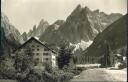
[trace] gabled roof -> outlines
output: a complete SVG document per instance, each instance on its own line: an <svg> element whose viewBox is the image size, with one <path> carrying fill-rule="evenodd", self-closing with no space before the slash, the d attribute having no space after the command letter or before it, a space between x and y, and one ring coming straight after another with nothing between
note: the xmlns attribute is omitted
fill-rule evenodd
<svg viewBox="0 0 128 82"><path fill-rule="evenodd" d="M35 39L37 38L32 37L24 43L15 50L14 50L13 54L14 53L21 48L25 46L25 45L33 40L45 47L54 53L57 53L55 51L51 49L39 40Z"/></svg>

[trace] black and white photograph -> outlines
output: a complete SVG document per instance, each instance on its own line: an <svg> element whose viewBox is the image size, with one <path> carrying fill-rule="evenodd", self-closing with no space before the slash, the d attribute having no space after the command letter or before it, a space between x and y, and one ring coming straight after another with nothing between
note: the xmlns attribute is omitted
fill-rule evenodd
<svg viewBox="0 0 128 82"><path fill-rule="evenodd" d="M128 24L127 26L128 21L127 20L128 16L127 11L127 0L1 0L1 16L0 39L0 82L127 82L127 30Z"/></svg>

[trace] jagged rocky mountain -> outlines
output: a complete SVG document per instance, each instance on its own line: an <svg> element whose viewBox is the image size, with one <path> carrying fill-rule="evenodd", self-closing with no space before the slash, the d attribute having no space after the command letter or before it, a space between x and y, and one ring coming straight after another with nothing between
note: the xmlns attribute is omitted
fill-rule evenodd
<svg viewBox="0 0 128 82"><path fill-rule="evenodd" d="M37 27L36 26L36 25L33 26L33 30L30 30L28 34L27 33L27 37L36 36L36 37L40 37L45 31L49 25L49 23L43 19L42 19Z"/></svg>
<svg viewBox="0 0 128 82"><path fill-rule="evenodd" d="M117 13L113 13L109 15L108 15L103 12L101 12L98 10L93 11L91 10L87 7L82 8L79 4L74 11L68 16L65 22L61 22L60 24L53 23L55 24L49 26L41 36L40 39L42 41L44 41L50 44L53 44L58 45L63 43L64 42L68 42L70 46L75 46L75 50L79 49L80 48L84 49L83 50L87 48L93 41L97 34L101 32L108 26L122 16L122 15Z"/></svg>
<svg viewBox="0 0 128 82"><path fill-rule="evenodd" d="M11 24L7 16L6 15L5 16L3 12L1 15L1 28L3 28L5 33L6 38L11 41L13 42L14 41L20 42L21 38L20 36L21 36L20 32Z"/></svg>
<svg viewBox="0 0 128 82"><path fill-rule="evenodd" d="M2 18L1 20L4 21L4 22L1 23L3 23L2 26L7 28L4 28L5 32L5 36L9 39L13 41L19 41L23 43L25 41L29 38L33 36L34 36L38 37L41 41L53 46L60 47L58 46L66 42L71 46L75 47L74 51L75 51L79 50L77 49L84 50L91 45L93 41L96 36L100 33L108 26L121 17L122 15L118 13L113 13L109 15L104 13L105 12L101 12L98 10L91 11L88 7L84 7L84 8L79 5L73 10L73 12L67 17L66 21L62 20L58 20L54 23L51 25L49 25L49 23L43 19L40 22L38 26L34 25L32 31L31 29L28 33L24 32L21 36L17 29L15 29L15 27L9 23L8 19L6 19L7 17ZM11 27L11 31L10 29Z"/></svg>
<svg viewBox="0 0 128 82"><path fill-rule="evenodd" d="M27 41L28 37L27 38L27 33L25 31L21 36L23 40L23 42Z"/></svg>
<svg viewBox="0 0 128 82"><path fill-rule="evenodd" d="M44 33L45 34L42 34L40 38L42 42L43 41L50 43L48 44L54 44L54 42L56 43L58 39L59 42L59 35L57 34L59 30L60 26L64 24L64 21L62 20L57 20L57 21L48 27ZM53 43L52 43L52 42L53 42Z"/></svg>
<svg viewBox="0 0 128 82"><path fill-rule="evenodd" d="M23 41L25 42L26 41L31 37L38 37L39 38L45 31L49 26L49 23L43 19L42 19L39 24L38 26L34 25L32 30L31 28L28 33L24 32L22 35Z"/></svg>
<svg viewBox="0 0 128 82"><path fill-rule="evenodd" d="M85 55L92 56L96 56L94 57L99 56L105 55L104 54L106 50L106 45L110 46L109 47L109 51L112 52L119 51L119 50L124 48L126 52L127 44L127 20L128 14L124 16L119 19L106 28L102 33L98 34L94 40L94 42L84 51L82 56L87 56Z"/></svg>
<svg viewBox="0 0 128 82"><path fill-rule="evenodd" d="M0 41L0 45L1 43L0 48L2 50L4 50L4 52L2 53L6 54L10 51L12 50L10 49L13 49L17 47L19 44L20 46L20 41L22 41L21 35L19 31L11 24L7 16L3 13L1 15L1 21L0 34L0 38L1 36Z"/></svg>

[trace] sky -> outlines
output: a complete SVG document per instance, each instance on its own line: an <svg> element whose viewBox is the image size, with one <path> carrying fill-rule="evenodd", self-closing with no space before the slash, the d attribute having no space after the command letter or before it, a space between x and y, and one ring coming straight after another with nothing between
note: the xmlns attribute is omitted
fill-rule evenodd
<svg viewBox="0 0 128 82"><path fill-rule="evenodd" d="M66 19L76 7L79 3L80 4L84 7L86 6L93 10L99 9L99 10L104 12L108 14L113 13L117 13L126 14L127 10L127 0L2 0L2 12L7 15L10 21L20 32L20 33L27 32L31 29L32 29L34 25L38 25L42 18L43 19L47 21L51 24L55 22L55 21L59 19L62 20L66 20Z"/></svg>

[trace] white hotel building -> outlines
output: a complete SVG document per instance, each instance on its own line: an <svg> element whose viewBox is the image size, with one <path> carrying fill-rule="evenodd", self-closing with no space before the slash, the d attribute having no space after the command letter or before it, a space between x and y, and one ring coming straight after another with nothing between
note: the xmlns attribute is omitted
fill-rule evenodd
<svg viewBox="0 0 128 82"><path fill-rule="evenodd" d="M15 55L23 52L24 51L26 50L24 49L28 49L28 48L32 50L32 54L33 54L35 59L39 61L38 65L36 66L43 66L44 63L49 62L51 63L52 67L56 67L57 66L56 63L56 59L57 53L48 47L43 43L37 39L33 37L32 37L24 43L16 50L15 50L13 55L15 56Z"/></svg>

